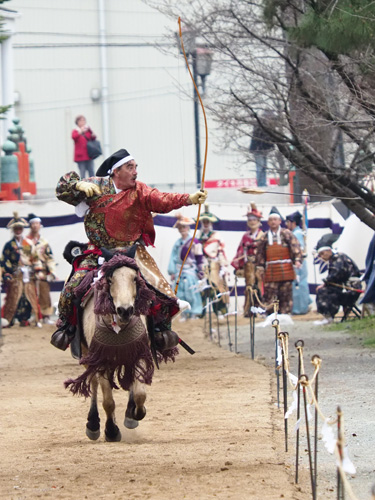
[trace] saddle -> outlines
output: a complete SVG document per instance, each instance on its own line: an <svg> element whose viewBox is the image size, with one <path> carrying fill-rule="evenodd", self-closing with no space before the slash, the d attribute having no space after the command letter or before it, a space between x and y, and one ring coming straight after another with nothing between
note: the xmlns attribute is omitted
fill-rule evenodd
<svg viewBox="0 0 375 500"><path fill-rule="evenodd" d="M116 255L126 256L132 260L138 269L141 276L141 280L152 295L156 298L155 305L151 308L152 320L147 318L147 327L156 366L158 367L156 350L160 351L160 344L162 340L166 348L171 348L170 341L166 342L160 328L153 326L162 322L161 309L168 309L171 317L179 311L175 294L159 270L155 262L142 245L135 244L127 249L117 249L109 250L105 248L95 248L93 252L102 258L101 264L109 261ZM74 359L81 359L81 343L86 344L83 333L83 312L85 305L92 296L93 292L92 283L98 276L98 269L93 269L86 274L82 281L75 289L75 298L73 302L75 307L77 323L75 330L71 337L67 339L62 334L58 336L59 330L52 344L64 350L70 345L71 353ZM79 267L79 262L90 253L90 246L72 240L66 246L63 254L65 258L72 266L70 278ZM107 311L99 311L100 307L96 301L95 312L101 314L107 314ZM145 299L139 303L146 303ZM157 338L160 332L161 339ZM146 315L146 310L141 313ZM147 294L145 289L143 295Z"/></svg>

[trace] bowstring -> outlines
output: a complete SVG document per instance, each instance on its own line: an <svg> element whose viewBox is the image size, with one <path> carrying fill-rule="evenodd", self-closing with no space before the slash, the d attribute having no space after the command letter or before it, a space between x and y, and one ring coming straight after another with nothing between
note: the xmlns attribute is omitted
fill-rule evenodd
<svg viewBox="0 0 375 500"><path fill-rule="evenodd" d="M197 86L191 71L187 58L184 46L182 36L181 19L179 16L178 20L179 30L179 34L181 46L186 64L201 106L204 118L205 130L206 133L204 162L203 167L201 181L201 186L200 190L203 191L204 189L205 176L207 159L208 143L208 131L207 120L204 105ZM184 266L193 244L197 231L199 223L201 210L201 204L199 204L198 209L197 218L193 235L191 241L184 259L182 263L176 283L174 293L177 294L179 284L182 272Z"/></svg>

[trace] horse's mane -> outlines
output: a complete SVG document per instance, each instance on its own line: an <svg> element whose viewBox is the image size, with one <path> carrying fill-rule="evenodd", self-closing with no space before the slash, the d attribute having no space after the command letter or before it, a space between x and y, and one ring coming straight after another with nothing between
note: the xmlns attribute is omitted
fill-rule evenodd
<svg viewBox="0 0 375 500"><path fill-rule="evenodd" d="M82 298L90 288L94 277L100 276L93 286L95 294L94 314L100 315L115 314L116 312L110 294L110 285L108 280L118 268L125 266L135 270L137 274L135 279L137 288L137 292L134 305L135 315L147 315L149 311L152 302L156 297L155 292L148 287L145 281L140 274L138 265L135 260L123 254L115 254L109 261L104 263L99 269L88 273L74 292L77 298Z"/></svg>

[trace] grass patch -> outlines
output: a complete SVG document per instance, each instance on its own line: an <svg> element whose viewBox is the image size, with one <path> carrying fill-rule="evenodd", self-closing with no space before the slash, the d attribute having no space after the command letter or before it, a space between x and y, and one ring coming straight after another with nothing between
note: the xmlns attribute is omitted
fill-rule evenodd
<svg viewBox="0 0 375 500"><path fill-rule="evenodd" d="M354 319L341 323L335 323L325 327L329 331L344 331L348 333L352 334L360 338L361 343L366 347L375 348L375 315L370 317L366 317L362 319Z"/></svg>

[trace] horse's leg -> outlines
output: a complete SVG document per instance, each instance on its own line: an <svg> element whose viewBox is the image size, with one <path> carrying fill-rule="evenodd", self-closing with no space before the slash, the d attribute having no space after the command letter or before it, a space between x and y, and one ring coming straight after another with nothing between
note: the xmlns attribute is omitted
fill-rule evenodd
<svg viewBox="0 0 375 500"><path fill-rule="evenodd" d="M105 440L109 442L116 442L121 440L121 432L116 424L115 417L115 403L113 397L113 392L111 387L107 379L100 376L100 383L103 395L103 407L106 413L107 420L105 426Z"/></svg>
<svg viewBox="0 0 375 500"><path fill-rule="evenodd" d="M136 428L139 424L137 423L144 418L146 414L146 409L144 405L146 398L146 394L145 385L137 380L135 380L131 387L131 389L129 392L129 398L127 408L125 413L125 417L124 424L126 428L132 429Z"/></svg>
<svg viewBox="0 0 375 500"><path fill-rule="evenodd" d="M96 375L91 381L91 400L90 409L88 414L88 418L86 426L86 434L89 439L93 440L97 440L100 435L100 420L99 416L97 403L98 383L98 378Z"/></svg>

